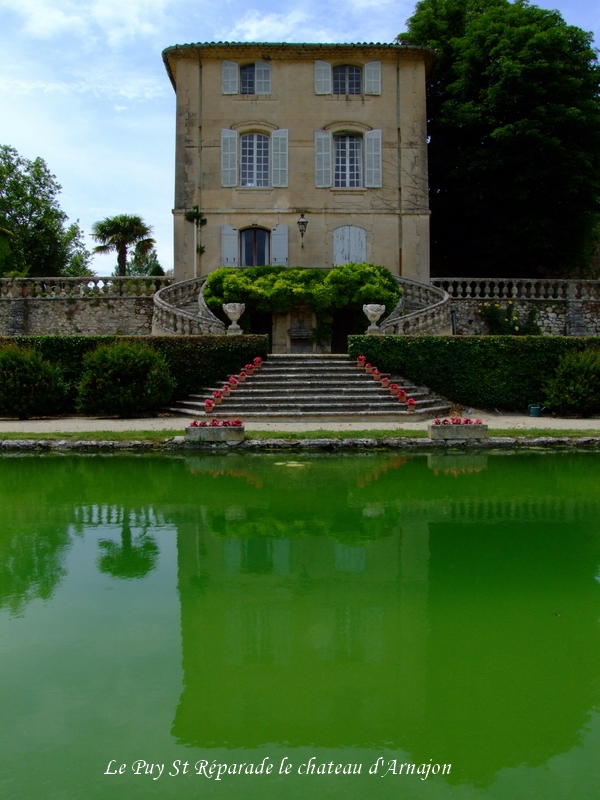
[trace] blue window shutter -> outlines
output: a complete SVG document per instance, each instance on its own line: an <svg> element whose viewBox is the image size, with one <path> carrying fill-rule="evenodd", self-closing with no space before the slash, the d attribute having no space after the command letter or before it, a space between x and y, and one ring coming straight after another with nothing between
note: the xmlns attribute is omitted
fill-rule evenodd
<svg viewBox="0 0 600 800"><path fill-rule="evenodd" d="M221 262L223 266L238 266L238 229L231 226L223 225L221 228Z"/></svg>
<svg viewBox="0 0 600 800"><path fill-rule="evenodd" d="M271 231L271 265L284 266L288 265L288 225L279 225Z"/></svg>

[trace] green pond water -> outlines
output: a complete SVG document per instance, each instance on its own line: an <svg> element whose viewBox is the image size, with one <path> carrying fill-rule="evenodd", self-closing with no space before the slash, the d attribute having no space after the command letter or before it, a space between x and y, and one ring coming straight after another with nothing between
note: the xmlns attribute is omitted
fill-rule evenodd
<svg viewBox="0 0 600 800"><path fill-rule="evenodd" d="M223 798L227 800L429 798L433 800L595 798L600 797L600 456L595 454L445 455L352 454L346 456L281 454L267 455L17 456L0 458L0 797L9 800L77 800L155 798Z"/></svg>

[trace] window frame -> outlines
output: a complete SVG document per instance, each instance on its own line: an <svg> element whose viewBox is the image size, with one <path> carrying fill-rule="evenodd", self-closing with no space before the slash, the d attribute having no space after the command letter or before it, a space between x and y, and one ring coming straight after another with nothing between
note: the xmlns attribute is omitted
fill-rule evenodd
<svg viewBox="0 0 600 800"><path fill-rule="evenodd" d="M333 135L333 165L332 188L364 188L364 146L363 135L352 132L341 132ZM342 153L342 142L344 146Z"/></svg>
<svg viewBox="0 0 600 800"><path fill-rule="evenodd" d="M221 60L221 94L226 95L234 95L254 97L269 96L272 91L272 73L271 64L267 61L258 61L242 64L233 61ZM252 69L252 78L253 92L243 91L243 70Z"/></svg>
<svg viewBox="0 0 600 800"><path fill-rule="evenodd" d="M352 64L343 64L332 67L332 95L355 96L364 94L364 71L363 67ZM336 91L336 82L339 82L339 76L340 70L344 70L344 91ZM352 85L350 70L358 70L358 86ZM357 90L348 91L352 88Z"/></svg>

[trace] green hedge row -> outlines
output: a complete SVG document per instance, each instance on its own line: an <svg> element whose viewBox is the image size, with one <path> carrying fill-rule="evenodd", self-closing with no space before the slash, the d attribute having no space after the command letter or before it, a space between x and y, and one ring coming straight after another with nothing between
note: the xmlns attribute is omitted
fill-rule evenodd
<svg viewBox="0 0 600 800"><path fill-rule="evenodd" d="M600 337L486 336L453 337L421 336L363 336L349 336L349 356L355 357L361 354L382 371L397 373L419 384L425 385L434 391L455 402L484 409L496 408L513 411L525 411L529 403L544 402L546 381L554 376L559 360L564 354L581 351L589 347L600 348Z"/></svg>
<svg viewBox="0 0 600 800"><path fill-rule="evenodd" d="M0 337L0 347L11 344L33 349L46 360L58 366L69 389L69 408L73 409L77 386L81 378L85 354L101 345L126 342L146 344L162 354L166 361L175 386L173 396L179 399L222 381L227 375L237 372L255 356L267 357L268 351L268 337L263 335L247 335L238 337L215 336L163 336L141 337L109 336L38 336Z"/></svg>

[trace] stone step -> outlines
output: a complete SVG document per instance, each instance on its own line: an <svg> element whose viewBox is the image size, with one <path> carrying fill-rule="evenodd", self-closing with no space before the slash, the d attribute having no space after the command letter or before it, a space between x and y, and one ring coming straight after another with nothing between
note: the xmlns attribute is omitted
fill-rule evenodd
<svg viewBox="0 0 600 800"><path fill-rule="evenodd" d="M351 422L388 421L429 419L448 414L450 405L433 406L412 412L404 411L396 411L392 413L388 411L366 411L332 412L328 411L293 414L288 411L276 411L270 412L258 411L244 411L244 420L251 420L267 422L324 422L347 421ZM218 410L208 415L203 412L174 407L167 410L189 418L208 418L229 419L240 415L236 413Z"/></svg>
<svg viewBox="0 0 600 800"><path fill-rule="evenodd" d="M274 401L254 400L248 403L231 401L231 398L226 398L216 408L229 412L240 413L247 410L296 410L300 411L321 410L343 410L347 411L356 410L386 410L390 411L401 410L407 410L407 406L396 401L380 400L372 401L354 398L345 401L341 400L335 401L325 398L298 399L291 398L287 400L278 399ZM179 408L191 408L204 411L204 401L184 400L177 404ZM439 398L430 398L418 401L416 408L427 408L441 403Z"/></svg>

